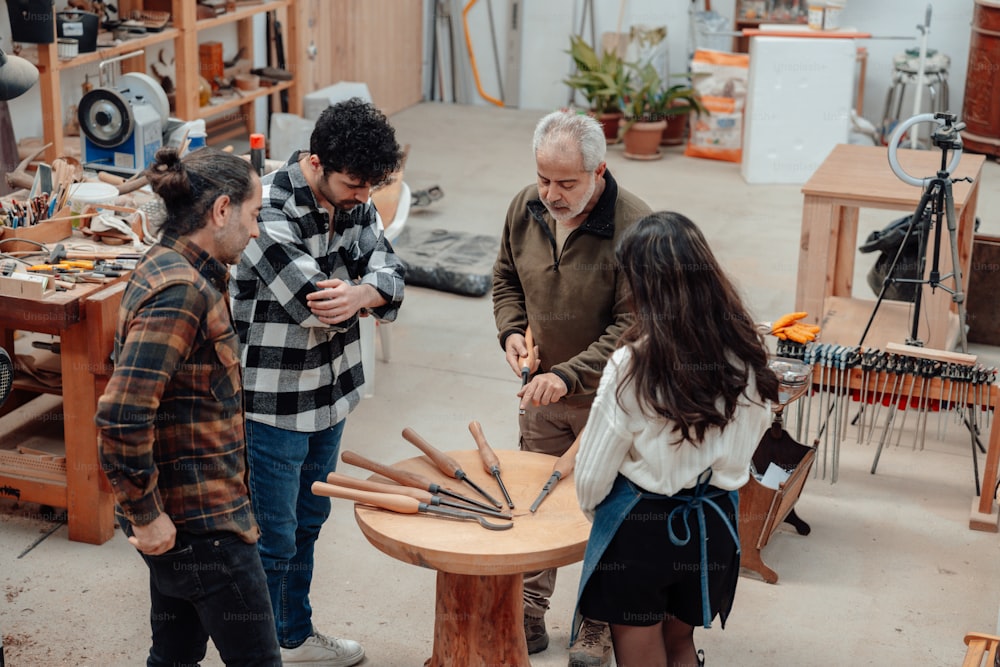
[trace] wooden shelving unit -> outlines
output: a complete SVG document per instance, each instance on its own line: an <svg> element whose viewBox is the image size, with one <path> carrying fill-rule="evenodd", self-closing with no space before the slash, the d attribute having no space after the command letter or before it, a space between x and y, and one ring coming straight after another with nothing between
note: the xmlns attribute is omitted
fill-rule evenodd
<svg viewBox="0 0 1000 667"><path fill-rule="evenodd" d="M190 0L172 0L172 25L160 32L153 33L110 47L99 47L97 51L83 54L68 60L59 60L56 43L38 45L38 61L42 107L44 142L52 144L46 153L46 159L50 161L65 153L62 123L64 108L61 89L61 73L71 69L99 63L110 58L134 52L142 52L122 62L123 70L147 72L146 51L159 44L173 43L175 55L176 79L176 96L174 116L183 120L209 118L238 110L248 135L255 125L254 102L261 97L289 90L289 112L301 114L302 98L299 79L252 91L245 91L204 107L199 104L199 62L198 55L199 35L205 30L231 24L236 24L238 45L253 53L255 46L251 27L255 15L275 11L283 14L281 19L286 31L286 70L293 72L299 71L298 53L295 47L297 30L295 5L298 0L268 0L259 4L246 5L214 18L197 20L197 4ZM120 0L120 16L142 8L142 0Z"/></svg>

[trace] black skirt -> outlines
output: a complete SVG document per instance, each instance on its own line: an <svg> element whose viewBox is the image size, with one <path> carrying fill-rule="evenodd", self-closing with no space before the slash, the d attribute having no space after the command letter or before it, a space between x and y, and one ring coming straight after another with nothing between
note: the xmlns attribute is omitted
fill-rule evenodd
<svg viewBox="0 0 1000 667"><path fill-rule="evenodd" d="M588 582L580 600L580 611L587 618L628 626L650 626L672 616L692 626L703 625L701 542L706 539L709 618L720 615L723 626L732 604L739 573L738 541L734 540L722 516L708 505L703 506L707 533L702 537L696 510L690 511L685 522L680 509L674 517L673 528L675 537L683 538L690 531L690 539L682 546L675 545L668 535L668 516L673 509L684 506L688 501L662 498L641 499L620 526ZM737 512L727 491L714 498L733 528L737 526ZM719 491L710 485L706 491Z"/></svg>

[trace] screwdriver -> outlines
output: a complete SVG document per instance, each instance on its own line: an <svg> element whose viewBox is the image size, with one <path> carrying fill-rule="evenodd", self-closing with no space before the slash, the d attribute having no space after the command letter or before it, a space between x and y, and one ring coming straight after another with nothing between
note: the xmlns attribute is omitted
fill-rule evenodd
<svg viewBox="0 0 1000 667"><path fill-rule="evenodd" d="M499 460L494 452L486 440L479 421L472 421L469 425L469 429L479 449L480 454L485 470L494 476L509 508L513 511L514 505L504 484L501 477Z"/></svg>
<svg viewBox="0 0 1000 667"><path fill-rule="evenodd" d="M539 495L529 509L532 513L536 512L541 503L562 478L572 473L575 465L575 458L579 448L582 432L567 451L557 459L553 467L552 473Z"/></svg>
<svg viewBox="0 0 1000 667"><path fill-rule="evenodd" d="M344 451L341 456L343 462L372 471L405 486L426 490L433 494L446 495L474 506L496 512L495 508L474 499L469 498L444 488L417 473L405 471L372 461L352 451Z"/></svg>
<svg viewBox="0 0 1000 667"><path fill-rule="evenodd" d="M414 431L408 427L403 429L402 436L408 441L419 449L445 474L464 482L474 489L477 493L497 508L501 509L503 505L497 501L468 477L456 461L431 445Z"/></svg>

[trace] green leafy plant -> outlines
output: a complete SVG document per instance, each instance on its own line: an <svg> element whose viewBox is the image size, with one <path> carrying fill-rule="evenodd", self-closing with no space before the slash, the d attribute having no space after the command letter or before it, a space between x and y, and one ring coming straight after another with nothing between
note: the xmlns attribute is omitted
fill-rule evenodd
<svg viewBox="0 0 1000 667"><path fill-rule="evenodd" d="M666 118L672 116L678 116L690 113L706 114L710 113L703 103L700 94L694 85L695 80L709 73L699 73L692 75L686 74L672 74L664 85L650 97L649 106L651 113L658 117ZM691 82L679 83L668 85L669 81L680 77L686 78Z"/></svg>
<svg viewBox="0 0 1000 667"><path fill-rule="evenodd" d="M628 90L628 74L625 62L615 52L605 51L600 55L578 35L571 35L571 45L567 53L572 56L577 72L563 81L572 88L580 92L586 100L591 111L598 113L616 112L621 110L621 99Z"/></svg>
<svg viewBox="0 0 1000 667"><path fill-rule="evenodd" d="M656 120L656 101L662 85L661 77L653 65L649 63L639 66L630 63L628 67L632 71L623 97L623 110L626 121L626 131L634 122Z"/></svg>

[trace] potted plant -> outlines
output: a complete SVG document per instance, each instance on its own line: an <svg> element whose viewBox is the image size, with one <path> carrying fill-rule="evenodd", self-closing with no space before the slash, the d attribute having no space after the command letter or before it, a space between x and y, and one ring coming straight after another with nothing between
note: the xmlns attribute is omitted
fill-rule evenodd
<svg viewBox="0 0 1000 667"><path fill-rule="evenodd" d="M668 122L658 113L656 100L661 88L661 78L655 67L649 63L640 66L629 64L632 72L623 102L622 136L625 146L624 154L626 158L652 160L662 156L658 147Z"/></svg>
<svg viewBox="0 0 1000 667"><path fill-rule="evenodd" d="M592 47L577 35L572 35L569 53L578 69L575 74L563 81L573 89L580 92L586 100L590 111L603 125L608 143L616 143L618 139L619 122L622 117L621 98L628 85L628 76L625 62L615 51L604 51L599 57Z"/></svg>
<svg viewBox="0 0 1000 667"><path fill-rule="evenodd" d="M694 86L692 79L691 83L676 83L672 85L666 85L652 98L651 107L654 113L667 121L667 125L662 134L661 145L679 145L683 143L689 119L690 113L703 114L710 114L702 102L700 94ZM677 74L670 77L685 77L691 79L689 74Z"/></svg>

